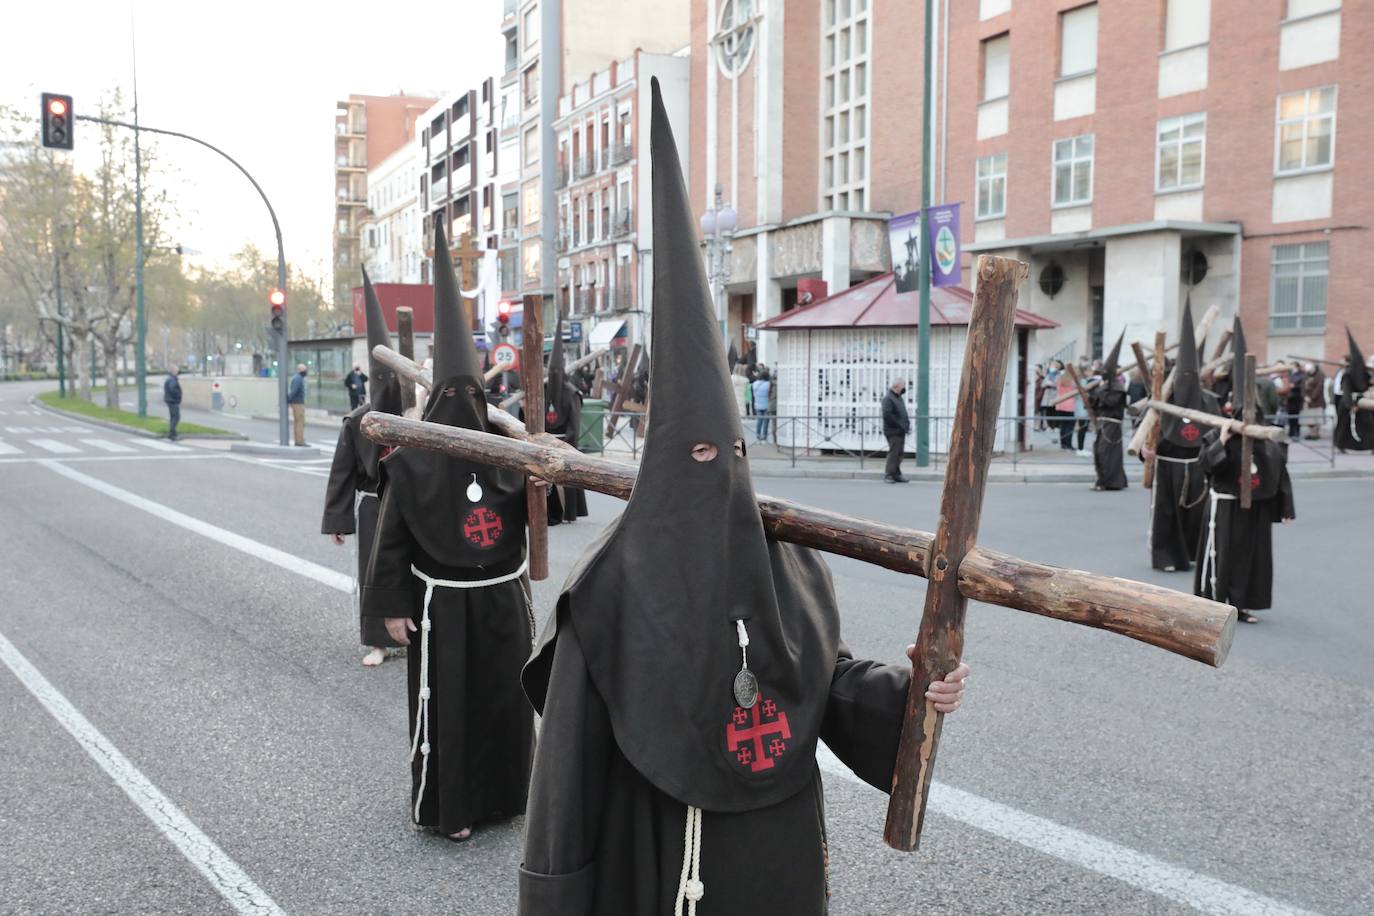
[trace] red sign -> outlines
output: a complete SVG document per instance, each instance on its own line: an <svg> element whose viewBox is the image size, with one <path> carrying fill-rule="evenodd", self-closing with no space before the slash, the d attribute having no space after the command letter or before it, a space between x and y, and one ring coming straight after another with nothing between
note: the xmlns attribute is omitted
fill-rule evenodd
<svg viewBox="0 0 1374 916"><path fill-rule="evenodd" d="M503 343L494 347L491 354L493 365L501 367L505 371L519 371L519 354L517 349L513 344Z"/></svg>

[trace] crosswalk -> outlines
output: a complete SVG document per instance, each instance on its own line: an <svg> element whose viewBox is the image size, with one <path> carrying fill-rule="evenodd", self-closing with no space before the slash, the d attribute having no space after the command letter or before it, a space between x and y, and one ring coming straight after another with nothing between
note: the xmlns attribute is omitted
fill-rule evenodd
<svg viewBox="0 0 1374 916"><path fill-rule="evenodd" d="M86 435L75 438L60 438L52 434L56 429L0 427L0 458L104 456L119 455L128 456L176 453L193 454L195 449L165 440L140 437L93 437ZM89 435L91 429L81 427L66 427L61 432Z"/></svg>

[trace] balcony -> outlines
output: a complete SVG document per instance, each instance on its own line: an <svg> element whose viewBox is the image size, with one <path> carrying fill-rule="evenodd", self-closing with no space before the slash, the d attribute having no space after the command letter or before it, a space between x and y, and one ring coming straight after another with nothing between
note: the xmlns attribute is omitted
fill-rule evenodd
<svg viewBox="0 0 1374 916"><path fill-rule="evenodd" d="M616 287L606 291L603 304L603 313L623 312L633 310L633 297L631 291L628 287Z"/></svg>
<svg viewBox="0 0 1374 916"><path fill-rule="evenodd" d="M624 141L613 144L610 150L610 166L617 166L629 161L633 156L633 149L631 141Z"/></svg>
<svg viewBox="0 0 1374 916"><path fill-rule="evenodd" d="M592 315L595 299L594 295L595 289L588 287L579 288L574 291L574 314L581 315Z"/></svg>
<svg viewBox="0 0 1374 916"><path fill-rule="evenodd" d="M631 231L631 214L628 207L620 210L616 214L612 224L611 237L616 239L623 238L629 235Z"/></svg>
<svg viewBox="0 0 1374 916"><path fill-rule="evenodd" d="M593 158L589 156L583 156L577 158L574 164L573 173L573 180L581 180L595 173L595 166Z"/></svg>
<svg viewBox="0 0 1374 916"><path fill-rule="evenodd" d="M367 207L366 197L356 196L346 188L338 188L336 193L337 203L338 206L356 207Z"/></svg>
<svg viewBox="0 0 1374 916"><path fill-rule="evenodd" d="M571 234L564 228L557 231L555 238L555 250L560 253L567 252L571 246L572 240Z"/></svg>
<svg viewBox="0 0 1374 916"><path fill-rule="evenodd" d="M336 159L336 170L365 172L367 168L367 164L365 160L360 160L356 157L338 156Z"/></svg>
<svg viewBox="0 0 1374 916"><path fill-rule="evenodd" d="M569 183L569 168L566 162L560 161L556 167L555 179L557 189L565 188Z"/></svg>
<svg viewBox="0 0 1374 916"><path fill-rule="evenodd" d="M336 135L348 137L362 137L366 135L366 126L365 122L361 121L348 122L344 121L336 121Z"/></svg>

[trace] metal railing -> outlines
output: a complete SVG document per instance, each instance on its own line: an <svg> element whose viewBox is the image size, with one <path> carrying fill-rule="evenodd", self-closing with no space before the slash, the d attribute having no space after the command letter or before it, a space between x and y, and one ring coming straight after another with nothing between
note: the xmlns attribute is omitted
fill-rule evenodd
<svg viewBox="0 0 1374 916"><path fill-rule="evenodd" d="M630 233L631 221L631 214L629 208L627 207L621 209L616 215L612 224L611 233L611 237L616 238L620 238L626 236Z"/></svg>
<svg viewBox="0 0 1374 916"><path fill-rule="evenodd" d="M612 145L610 152L610 165L614 166L619 165L630 160L633 155L633 144L629 141L621 141Z"/></svg>

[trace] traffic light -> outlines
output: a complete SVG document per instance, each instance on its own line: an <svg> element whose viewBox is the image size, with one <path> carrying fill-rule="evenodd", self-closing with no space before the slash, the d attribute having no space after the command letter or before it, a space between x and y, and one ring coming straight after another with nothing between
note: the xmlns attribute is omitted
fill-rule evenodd
<svg viewBox="0 0 1374 916"><path fill-rule="evenodd" d="M49 93L42 93L42 110L41 114L42 136L42 145L49 148L69 150L73 150L73 129L72 96Z"/></svg>
<svg viewBox="0 0 1374 916"><path fill-rule="evenodd" d="M509 337L511 332L510 323L512 308L512 303L508 300L503 300L498 303L497 309L498 331L499 336L504 338Z"/></svg>
<svg viewBox="0 0 1374 916"><path fill-rule="evenodd" d="M273 289L269 295L269 301L271 308L271 329L276 332L283 332L285 327L285 320L284 315L286 300L285 291L278 289Z"/></svg>

